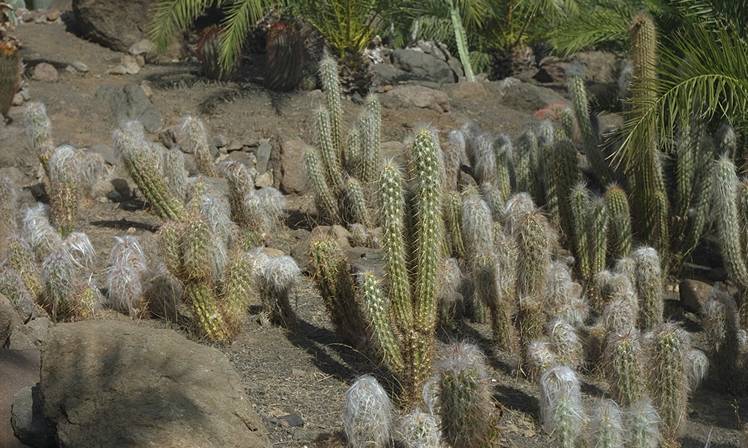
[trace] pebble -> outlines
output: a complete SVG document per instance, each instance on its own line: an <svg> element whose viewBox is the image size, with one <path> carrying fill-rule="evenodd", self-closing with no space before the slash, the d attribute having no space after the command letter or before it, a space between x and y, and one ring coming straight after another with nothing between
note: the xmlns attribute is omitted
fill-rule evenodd
<svg viewBox="0 0 748 448"><path fill-rule="evenodd" d="M141 66L137 58L130 55L123 55L121 59L121 63L125 68L128 74L135 74L139 73Z"/></svg>
<svg viewBox="0 0 748 448"><path fill-rule="evenodd" d="M273 185L273 176L271 172L267 171L266 172L257 176L255 180L255 185L260 188L265 187L269 187Z"/></svg>
<svg viewBox="0 0 748 448"><path fill-rule="evenodd" d="M120 64L110 68L107 72L108 74L119 75L124 75L128 74L127 68L124 65Z"/></svg>
<svg viewBox="0 0 748 448"><path fill-rule="evenodd" d="M35 66L33 70L32 79L39 81L52 82L58 81L59 77L58 71L55 67L48 63L40 63Z"/></svg>
<svg viewBox="0 0 748 448"><path fill-rule="evenodd" d="M61 16L61 12L59 10L55 9L50 9L46 14L46 19L51 22L57 21L60 17Z"/></svg>
<svg viewBox="0 0 748 448"><path fill-rule="evenodd" d="M142 39L131 46L128 50L130 54L135 56L147 54L155 52L156 48L154 44L150 40L146 39Z"/></svg>
<svg viewBox="0 0 748 448"><path fill-rule="evenodd" d="M304 421L302 417L298 415L292 414L282 416L277 419L281 426L288 427L304 427Z"/></svg>
<svg viewBox="0 0 748 448"><path fill-rule="evenodd" d="M24 103L24 99L22 94L19 92L15 94L12 100L12 105L15 106L19 106L23 104Z"/></svg>
<svg viewBox="0 0 748 448"><path fill-rule="evenodd" d="M89 71L89 67L84 63L80 61L74 61L71 65L73 68L79 72L83 73L87 73Z"/></svg>
<svg viewBox="0 0 748 448"><path fill-rule="evenodd" d="M146 97L151 98L153 95L153 91L148 81L144 81L140 83L140 85Z"/></svg>

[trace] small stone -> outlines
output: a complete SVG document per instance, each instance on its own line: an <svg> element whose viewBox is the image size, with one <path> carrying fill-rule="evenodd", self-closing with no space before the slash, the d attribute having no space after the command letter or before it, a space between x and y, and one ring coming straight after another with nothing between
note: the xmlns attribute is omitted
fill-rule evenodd
<svg viewBox="0 0 748 448"><path fill-rule="evenodd" d="M31 11L27 11L22 15L21 20L26 23L32 22L34 19L34 15Z"/></svg>
<svg viewBox="0 0 748 448"><path fill-rule="evenodd" d="M59 80L59 75L57 69L52 65L48 63L38 63L34 68L32 76L32 79L39 81L50 82L55 82Z"/></svg>
<svg viewBox="0 0 748 448"><path fill-rule="evenodd" d="M269 187L273 185L273 177L271 172L267 171L262 174L258 175L255 180L255 185L258 187Z"/></svg>
<svg viewBox="0 0 748 448"><path fill-rule="evenodd" d="M142 81L140 85L146 97L151 98L153 95L153 91L148 81Z"/></svg>
<svg viewBox="0 0 748 448"><path fill-rule="evenodd" d="M233 140L232 139L228 145L228 151L238 151L242 150L243 146L242 142L236 139Z"/></svg>
<svg viewBox="0 0 748 448"><path fill-rule="evenodd" d="M303 427L304 423L303 419L301 416L293 414L288 414L278 418L279 423L283 426L288 427Z"/></svg>
<svg viewBox="0 0 748 448"><path fill-rule="evenodd" d="M265 172L268 168L268 164L271 156L272 150L272 145L268 139L260 141L260 144L256 150L255 153L257 160L257 168L258 172Z"/></svg>
<svg viewBox="0 0 748 448"><path fill-rule="evenodd" d="M87 73L89 71L89 67L84 63L80 61L74 61L71 65L73 68L79 72L83 73Z"/></svg>
<svg viewBox="0 0 748 448"><path fill-rule="evenodd" d="M50 9L46 14L46 19L51 22L54 22L58 20L61 16L61 12L57 9Z"/></svg>
<svg viewBox="0 0 748 448"><path fill-rule="evenodd" d="M228 142L228 141L225 135L222 134L218 134L213 137L213 145L219 148L223 148L227 146Z"/></svg>
<svg viewBox="0 0 748 448"><path fill-rule="evenodd" d="M43 24L47 22L45 15L36 15L34 18L34 23L39 24Z"/></svg>
<svg viewBox="0 0 748 448"><path fill-rule="evenodd" d="M130 54L135 56L147 54L155 52L156 48L154 44L150 40L146 39L142 39L131 46L128 51Z"/></svg>
<svg viewBox="0 0 748 448"><path fill-rule="evenodd" d="M15 106L19 106L23 104L24 103L24 99L22 94L19 92L15 94L12 100L12 105Z"/></svg>
<svg viewBox="0 0 748 448"><path fill-rule="evenodd" d="M130 55L123 55L121 59L121 65L125 67L127 74L135 74L139 73L141 66L139 63L137 58Z"/></svg>
<svg viewBox="0 0 748 448"><path fill-rule="evenodd" d="M136 55L138 56L135 56L136 61L140 67L141 67L145 66L146 60L145 62L145 58L141 55Z"/></svg>
<svg viewBox="0 0 748 448"><path fill-rule="evenodd" d="M128 74L128 70L124 65L120 64L110 68L107 72L108 74L117 75L124 75Z"/></svg>
<svg viewBox="0 0 748 448"><path fill-rule="evenodd" d="M23 96L24 101L29 101L31 98L28 88L24 87L24 89L23 87L19 93Z"/></svg>

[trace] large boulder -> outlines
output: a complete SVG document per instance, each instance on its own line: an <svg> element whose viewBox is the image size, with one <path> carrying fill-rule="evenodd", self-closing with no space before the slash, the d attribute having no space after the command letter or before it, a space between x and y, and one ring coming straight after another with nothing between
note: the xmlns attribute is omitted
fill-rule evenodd
<svg viewBox="0 0 748 448"><path fill-rule="evenodd" d="M394 109L405 107L410 107L430 109L440 113L448 112L450 108L448 95L444 91L433 89L419 85L403 85L395 87L387 92L381 97L382 105L387 108Z"/></svg>
<svg viewBox="0 0 748 448"><path fill-rule="evenodd" d="M413 47L393 50L383 63L374 64L372 70L376 84L385 85L406 82L418 82L443 84L454 83L464 74L460 61L453 57L445 45L437 42L425 41L420 41Z"/></svg>
<svg viewBox="0 0 748 448"><path fill-rule="evenodd" d="M192 342L174 331L152 328L135 322L102 320L60 324L51 329L42 357L41 376L41 396L45 416L56 426L56 434L61 447L150 447L253 448L269 446L266 431L244 394L240 378L224 355L215 349Z"/></svg>
<svg viewBox="0 0 748 448"><path fill-rule="evenodd" d="M155 0L73 0L72 5L74 14L81 32L91 39L96 41L105 46L118 51L125 52L134 44L142 40L146 34L152 15L147 13L150 9Z"/></svg>
<svg viewBox="0 0 748 448"><path fill-rule="evenodd" d="M154 132L160 129L162 118L160 112L153 105L146 95L142 87L136 84L131 84L123 86L105 85L99 87L95 93L95 99L109 105L111 116L111 121L114 126L118 126L128 121L135 120L140 121L148 132Z"/></svg>

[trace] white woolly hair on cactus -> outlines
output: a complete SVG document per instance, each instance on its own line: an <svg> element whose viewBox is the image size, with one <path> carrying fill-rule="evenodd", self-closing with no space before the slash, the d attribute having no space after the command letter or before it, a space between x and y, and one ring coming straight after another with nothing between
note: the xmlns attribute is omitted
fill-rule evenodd
<svg viewBox="0 0 748 448"><path fill-rule="evenodd" d="M645 397L630 405L624 412L624 423L627 448L657 448L661 440L661 435L659 430L660 418L651 400Z"/></svg>
<svg viewBox="0 0 748 448"><path fill-rule="evenodd" d="M488 205L481 197L477 190L474 190L464 196L462 206L462 232L467 251L475 256L483 254L492 249L494 241L491 211Z"/></svg>
<svg viewBox="0 0 748 448"><path fill-rule="evenodd" d="M249 262L250 270L251 274L262 281L265 267L271 259L267 254L262 246L258 246L246 252L245 256Z"/></svg>
<svg viewBox="0 0 748 448"><path fill-rule="evenodd" d="M182 150L170 149L162 152L161 162L165 169L166 182L169 189L176 197L183 201L187 199L188 194L189 176L185 166L185 159Z"/></svg>
<svg viewBox="0 0 748 448"><path fill-rule="evenodd" d="M582 325L588 314L588 307L586 302L582 297L582 290L581 286L573 281L569 267L563 263L558 261L554 261L548 265L543 294L543 298L549 318L557 317L565 320L570 324L575 327Z"/></svg>
<svg viewBox="0 0 748 448"><path fill-rule="evenodd" d="M130 121L121 125L121 127L114 130L112 134L113 146L120 157L127 159L139 154L147 152L150 145L145 136L145 132L142 124L138 121Z"/></svg>
<svg viewBox="0 0 748 448"><path fill-rule="evenodd" d="M596 274L594 279L595 285L602 295L605 302L610 302L621 299L625 300L638 307L637 299L634 287L628 276L625 274L604 270Z"/></svg>
<svg viewBox="0 0 748 448"><path fill-rule="evenodd" d="M456 162L460 163L467 161L466 145L466 138L464 132L456 129L449 132L447 136L447 140L449 144L453 151L456 151Z"/></svg>
<svg viewBox="0 0 748 448"><path fill-rule="evenodd" d="M68 250L64 247L60 247L45 258L42 264L42 279L45 286L45 301L50 308L53 319L57 317L58 312L62 312L63 302L68 299L73 288L74 279L78 270L76 264Z"/></svg>
<svg viewBox="0 0 748 448"><path fill-rule="evenodd" d="M686 355L686 368L689 386L689 390L694 390L699 387L707 375L709 368L709 360L707 356L703 351L696 349L690 349Z"/></svg>
<svg viewBox="0 0 748 448"><path fill-rule="evenodd" d="M448 345L445 349L440 361L437 364L436 369L438 372L453 371L461 371L467 368L474 369L480 378L484 379L488 377L485 355L476 345L464 342L461 342Z"/></svg>
<svg viewBox="0 0 748 448"><path fill-rule="evenodd" d="M567 366L555 366L545 371L540 378L541 400L540 406L541 414L541 422L545 431L552 436L560 448L575 448L586 422L586 417L582 403L580 384L576 372Z"/></svg>
<svg viewBox="0 0 748 448"><path fill-rule="evenodd" d="M397 427L397 438L402 444L404 448L442 448L440 429L435 416L419 409L415 409L399 419Z"/></svg>
<svg viewBox="0 0 748 448"><path fill-rule="evenodd" d="M24 114L24 124L27 140L32 150L37 151L53 145L51 137L52 129L51 123L46 110L46 106L40 102L31 102L26 107Z"/></svg>
<svg viewBox="0 0 748 448"><path fill-rule="evenodd" d="M107 284L109 304L113 309L135 316L140 308L144 295L143 276L147 268L146 258L136 237L130 236L115 237L115 243L110 254L107 270Z"/></svg>
<svg viewBox="0 0 748 448"><path fill-rule="evenodd" d="M18 229L17 211L18 203L18 188L10 178L6 176L0 176L0 210L3 215L0 219L0 232L4 233L3 237L7 237L16 233Z"/></svg>
<svg viewBox="0 0 748 448"><path fill-rule="evenodd" d="M719 350L725 342L727 335L727 328L726 324L730 318L736 323L737 315L730 316L726 305L721 301L716 299L716 295L713 289L710 299L704 304L703 309L702 326L703 326L706 339L712 350Z"/></svg>
<svg viewBox="0 0 748 448"><path fill-rule="evenodd" d="M538 124L535 130L539 145L542 147L549 147L554 144L555 136L555 129L553 123L549 120L541 120Z"/></svg>
<svg viewBox="0 0 748 448"><path fill-rule="evenodd" d="M292 257L284 255L280 256L270 257L266 263L263 270L263 275L266 285L274 292L278 294L284 294L288 293L300 279L301 275L301 271Z"/></svg>
<svg viewBox="0 0 748 448"><path fill-rule="evenodd" d="M546 331L548 335L554 351L561 363L570 367L576 370L581 364L584 357L584 347L573 326L563 319L555 319L547 325Z"/></svg>
<svg viewBox="0 0 748 448"><path fill-rule="evenodd" d="M81 171L80 181L83 193L89 196L93 196L96 194L102 194L103 187L101 184L110 177L111 169L107 166L107 162L101 154L89 151L78 150L76 156L80 159Z"/></svg>
<svg viewBox="0 0 748 448"><path fill-rule="evenodd" d="M346 393L342 419L349 445L353 448L378 448L390 446L391 442L392 415L393 411L391 402L386 392L373 376L366 375L357 379Z"/></svg>
<svg viewBox="0 0 748 448"><path fill-rule="evenodd" d="M636 261L631 257L626 256L619 259L615 262L613 272L616 273L625 275L630 281L631 285L635 285L636 281L635 274L636 276Z"/></svg>
<svg viewBox="0 0 748 448"><path fill-rule="evenodd" d="M23 238L27 241L38 256L42 258L62 246L62 239L60 235L52 226L49 221L48 209L46 205L40 203L35 206L27 209L23 219Z"/></svg>
<svg viewBox="0 0 748 448"><path fill-rule="evenodd" d="M80 268L91 269L96 255L95 250L88 236L82 232L73 232L66 237L63 242L63 245L69 253L72 260Z"/></svg>
<svg viewBox="0 0 748 448"><path fill-rule="evenodd" d="M204 122L200 119L189 115L182 117L176 128L175 136L177 144L189 153L204 150L209 148L208 133Z"/></svg>
<svg viewBox="0 0 748 448"><path fill-rule="evenodd" d="M81 158L78 156L77 149L70 145L59 145L52 153L48 163L50 178L54 181L61 181L80 182L82 173Z"/></svg>
<svg viewBox="0 0 748 448"><path fill-rule="evenodd" d="M536 374L543 372L559 364L558 358L556 355L550 342L545 340L536 340L527 345L527 362L530 370Z"/></svg>
<svg viewBox="0 0 748 448"><path fill-rule="evenodd" d="M504 214L505 218L505 228L509 234L514 235L518 228L518 224L529 214L535 211L536 206L530 194L525 192L521 192L513 195L506 201Z"/></svg>
<svg viewBox="0 0 748 448"><path fill-rule="evenodd" d="M459 260L455 258L447 258L444 263L444 267L441 272L440 286L444 290L451 294L458 293L462 285L464 277L459 264Z"/></svg>
<svg viewBox="0 0 748 448"><path fill-rule="evenodd" d="M496 157L491 136L487 134L482 134L476 138L475 142L473 170L476 180L479 184L485 182L491 182L495 179L497 174Z"/></svg>
<svg viewBox="0 0 748 448"><path fill-rule="evenodd" d="M263 187L256 192L259 198L263 210L267 215L274 226L282 218L286 202L285 203L285 198L280 191L272 187Z"/></svg>
<svg viewBox="0 0 748 448"><path fill-rule="evenodd" d="M601 399L596 402L592 413L589 426L590 432L590 443L587 444L591 448L624 448L624 433L622 413L618 405L615 401L608 399Z"/></svg>
<svg viewBox="0 0 748 448"><path fill-rule="evenodd" d="M616 333L628 331L636 327L637 317L638 311L629 300L622 299L618 299L612 301L605 306L602 316L602 322L609 333Z"/></svg>
<svg viewBox="0 0 748 448"><path fill-rule="evenodd" d="M200 210L201 214L211 228L212 234L219 238L225 244L229 244L236 227L235 223L231 219L231 212L229 203L225 196L216 194L213 192L207 192L201 197Z"/></svg>

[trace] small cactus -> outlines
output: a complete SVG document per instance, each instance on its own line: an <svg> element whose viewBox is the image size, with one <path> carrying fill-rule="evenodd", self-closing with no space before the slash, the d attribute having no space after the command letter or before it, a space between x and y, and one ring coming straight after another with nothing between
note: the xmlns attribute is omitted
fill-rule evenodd
<svg viewBox="0 0 748 448"><path fill-rule="evenodd" d="M0 242L5 242L17 233L18 227L17 215L18 199L18 189L14 183L10 178L3 176L0 180Z"/></svg>
<svg viewBox="0 0 748 448"><path fill-rule="evenodd" d="M332 223L341 221L341 217L339 207L336 198L327 181L322 165L323 165L318 152L313 149L309 149L305 154L304 159L307 176L311 184L312 190L315 196L315 202L321 219L325 222Z"/></svg>
<svg viewBox="0 0 748 448"><path fill-rule="evenodd" d="M54 149L48 163L51 211L52 219L63 237L72 232L76 224L81 196L80 178L82 177L82 168L75 149L67 144Z"/></svg>
<svg viewBox="0 0 748 448"><path fill-rule="evenodd" d="M366 206L366 202L363 189L360 183L354 177L349 177L346 181L345 187L343 195L346 207L344 208L347 212L348 216L346 221L350 223L357 223L362 224L367 227L370 227L372 222L370 218L369 213Z"/></svg>
<svg viewBox="0 0 748 448"><path fill-rule="evenodd" d="M487 135L481 135L476 138L473 154L474 161L473 164L473 174L478 184L494 182L497 176L497 166L496 157L491 136Z"/></svg>
<svg viewBox="0 0 748 448"><path fill-rule="evenodd" d="M605 269L608 243L609 214L606 203L602 198L598 198L592 201L589 219L589 247L590 279L599 272Z"/></svg>
<svg viewBox="0 0 748 448"><path fill-rule="evenodd" d="M703 351L696 349L690 349L686 355L686 364L689 388L689 390L694 390L699 387L706 376L709 368L709 361L706 355Z"/></svg>
<svg viewBox="0 0 748 448"><path fill-rule="evenodd" d="M546 315L549 320L557 317L564 320L575 327L581 326L586 318L588 313L586 301L581 296L582 290L581 285L573 282L571 276L569 269L566 265L560 262L554 261L548 267L543 293L543 300L546 311Z"/></svg>
<svg viewBox="0 0 748 448"><path fill-rule="evenodd" d="M110 254L107 270L107 285L110 307L134 317L142 310L144 297L143 276L147 268L146 259L137 238L130 236L115 237L115 243Z"/></svg>
<svg viewBox="0 0 748 448"><path fill-rule="evenodd" d="M62 239L57 231L51 225L49 221L47 209L44 204L38 204L37 206L27 209L24 216L23 223L23 237L31 246L38 259L44 259L48 255L55 251L62 246Z"/></svg>
<svg viewBox="0 0 748 448"><path fill-rule="evenodd" d="M261 274L263 282L262 302L266 312L271 316L271 320L282 325L293 325L295 321L295 314L291 306L290 299L290 292L300 279L301 271L291 256L275 256L268 258L267 262L263 266Z"/></svg>
<svg viewBox="0 0 748 448"><path fill-rule="evenodd" d="M619 403L625 407L643 398L645 385L644 368L644 354L640 344L638 330L632 329L624 332L611 333L606 342L604 355L606 371L606 376L611 386L611 396Z"/></svg>
<svg viewBox="0 0 748 448"><path fill-rule="evenodd" d="M208 135L204 122L198 118L188 115L183 117L178 125L176 134L177 142L186 152L194 155L197 168L200 173L206 176L213 177L217 177L218 173L211 151Z"/></svg>
<svg viewBox="0 0 748 448"><path fill-rule="evenodd" d="M635 277L636 281L635 284L639 302L639 327L643 330L647 331L652 329L663 321L664 304L663 291L662 275L660 267L660 259L655 249L647 247L636 249L632 256L636 265Z"/></svg>
<svg viewBox="0 0 748 448"><path fill-rule="evenodd" d="M381 153L381 106L376 95L368 95L365 100L365 113L362 114L359 125L362 143L362 153L361 160L362 164L360 169L361 181L366 185L376 181L381 171L382 158Z"/></svg>
<svg viewBox="0 0 748 448"><path fill-rule="evenodd" d="M441 436L439 427L436 418L431 414L417 409L400 418L398 423L397 436L398 440L403 444L404 448L438 448L442 447Z"/></svg>
<svg viewBox="0 0 748 448"><path fill-rule="evenodd" d="M577 123L581 132L584 152L590 165L593 169L596 176L603 185L611 179L610 166L606 163L604 154L600 150L597 132L592 123L584 80L580 75L574 75L569 78L569 83L568 88L572 98L572 102Z"/></svg>
<svg viewBox="0 0 748 448"><path fill-rule="evenodd" d="M255 283L252 268L252 260L246 253L240 252L235 252L231 258L224 275L225 279L223 286L221 300L224 317L232 334L236 334L239 330L246 319L249 305L251 301L254 290Z"/></svg>
<svg viewBox="0 0 748 448"><path fill-rule="evenodd" d="M504 135L500 135L496 140L494 144L494 148L496 152L496 161L497 165L496 178L496 184L504 201L508 200L511 194L512 188L511 173L513 169L513 150L512 143L508 136Z"/></svg>
<svg viewBox="0 0 748 448"><path fill-rule="evenodd" d="M659 429L660 423L660 418L650 399L648 398L643 398L632 404L625 409L624 418L624 425L626 437L626 447L635 448L656 448L660 445L661 437Z"/></svg>
<svg viewBox="0 0 748 448"><path fill-rule="evenodd" d="M624 448L624 433L622 413L618 405L615 401L606 399L598 401L593 412L589 426L591 430L589 446L593 448Z"/></svg>
<svg viewBox="0 0 748 448"><path fill-rule="evenodd" d="M556 319L548 324L546 333L549 335L549 339L559 363L575 369L579 368L583 361L584 353L584 348L573 326L561 319Z"/></svg>
<svg viewBox="0 0 748 448"><path fill-rule="evenodd" d="M609 215L609 237L608 245L610 249L609 258L615 260L630 254L632 247L632 237L630 212L628 200L625 191L620 187L612 183L607 189L604 196Z"/></svg>
<svg viewBox="0 0 748 448"><path fill-rule="evenodd" d="M740 385L739 361L741 354L739 335L740 328L738 320L738 312L734 300L730 297L724 297L713 291L712 297L704 304L702 322L711 360L714 367L713 371L717 383L723 384L727 390L733 390Z"/></svg>
<svg viewBox="0 0 748 448"><path fill-rule="evenodd" d="M7 265L11 268L19 275L23 283L34 298L39 299L42 297L43 287L38 266L37 265L34 254L30 245L22 238L15 237L7 240Z"/></svg>
<svg viewBox="0 0 748 448"><path fill-rule="evenodd" d="M459 258L463 258L466 256L464 242L462 235L462 206L459 193L453 191L445 192L443 210L445 222L445 226L450 244L451 254Z"/></svg>
<svg viewBox="0 0 748 448"><path fill-rule="evenodd" d="M547 194L549 202L555 196L555 200L558 204L558 217L556 218L566 238L573 243L574 240L574 224L572 212L573 210L570 196L573 188L580 181L580 174L577 164L577 152L575 147L571 141L567 139L560 139L556 144L549 163L552 174L547 178L548 188Z"/></svg>
<svg viewBox="0 0 748 448"><path fill-rule="evenodd" d="M548 266L551 261L550 251L552 242L550 240L547 229L547 222L544 216L537 212L530 212L519 223L519 227L516 237L518 255L517 262L517 292L520 297L526 297L539 298L542 293Z"/></svg>
<svg viewBox="0 0 748 448"><path fill-rule="evenodd" d="M484 358L479 349L475 346L463 343L457 343L448 347L445 359L437 367L439 379L441 421L445 440L453 446L476 448L485 446L490 443L491 415L493 406L490 389L487 382L487 376Z"/></svg>
<svg viewBox="0 0 748 448"><path fill-rule="evenodd" d="M345 397L345 406L343 412L343 423L348 442L352 448L384 448L390 446L391 440L392 416L392 405L387 394L375 378L368 374L359 378L348 390Z"/></svg>
<svg viewBox="0 0 748 448"><path fill-rule="evenodd" d="M582 405L580 385L576 373L571 369L565 366L556 366L544 372L540 379L541 399L540 407L542 424L545 431L552 436L556 446L560 448L576 448L584 427L586 416Z"/></svg>
<svg viewBox="0 0 748 448"><path fill-rule="evenodd" d="M589 238L587 224L589 222L590 196L588 189L584 183L577 183L570 192L569 200L572 223L572 240L574 244L574 253L577 260L577 269L581 276L586 282L591 279L590 249Z"/></svg>
<svg viewBox="0 0 748 448"><path fill-rule="evenodd" d="M26 135L30 149L36 153L40 160L46 173L48 167L48 161L55 147L52 137L52 127L44 104L39 102L32 102L27 105L24 114L24 124Z"/></svg>
<svg viewBox="0 0 748 448"><path fill-rule="evenodd" d="M551 343L544 340L531 341L527 348L527 352L525 356L527 360L528 374L529 378L537 378L543 372L562 363L560 363Z"/></svg>

